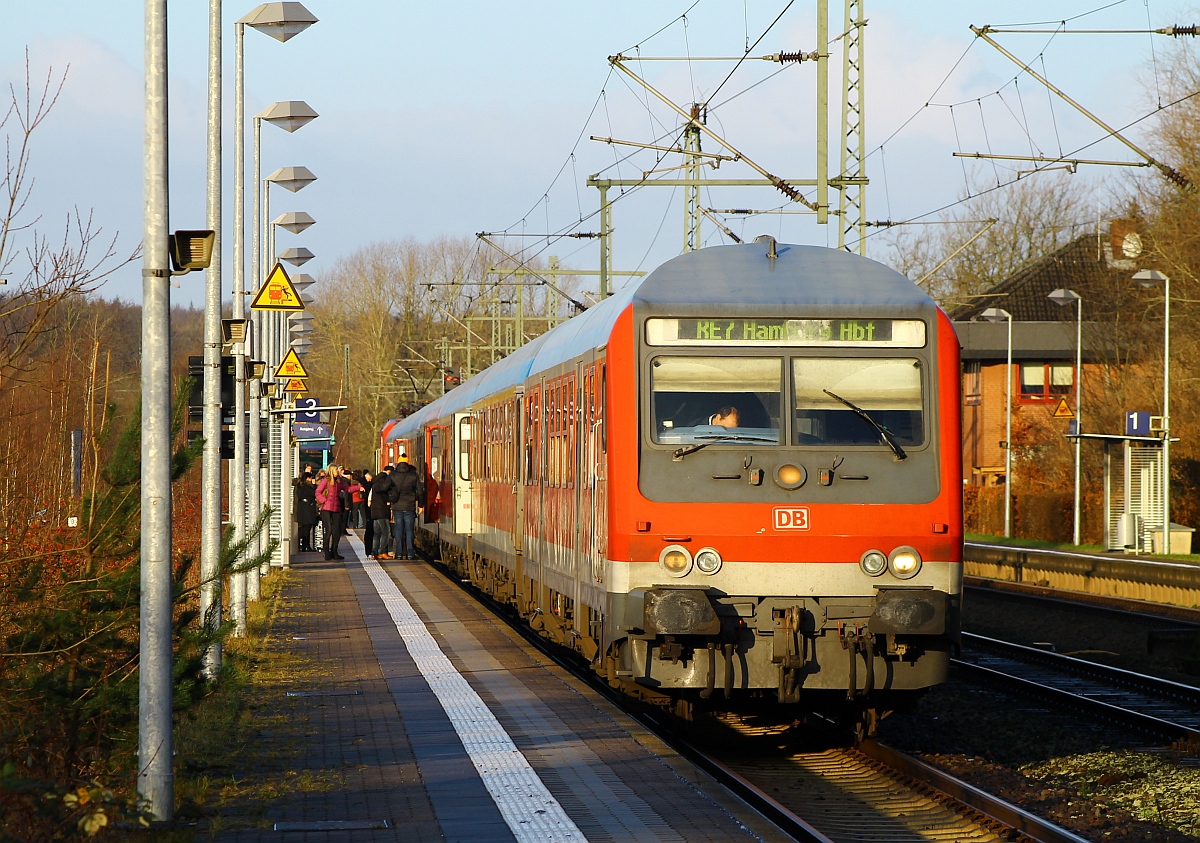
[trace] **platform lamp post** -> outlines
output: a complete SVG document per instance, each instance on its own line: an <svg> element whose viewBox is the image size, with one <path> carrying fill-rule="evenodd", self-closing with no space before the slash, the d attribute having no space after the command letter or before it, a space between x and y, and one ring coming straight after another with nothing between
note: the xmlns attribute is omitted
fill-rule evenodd
<svg viewBox="0 0 1200 843"><path fill-rule="evenodd" d="M1133 275L1133 280L1148 288L1161 283L1164 288L1164 336L1162 434L1163 439L1162 452L1161 490L1163 505L1163 554L1171 553L1170 524L1170 421L1169 415L1170 401L1170 280L1168 276L1155 270L1141 270Z"/></svg>
<svg viewBox="0 0 1200 843"><path fill-rule="evenodd" d="M987 308L979 315L988 322L1007 321L1006 390L1006 404L1005 423L1006 437L1004 445L1005 453L1005 505L1004 522L1005 538L1011 538L1012 471L1011 457L1012 451L1012 382L1013 378L1012 365L1012 315L1008 311L998 308Z"/></svg>
<svg viewBox="0 0 1200 843"><path fill-rule="evenodd" d="M235 23L235 55L234 224L233 260L234 264L233 317L246 319L245 244L245 128L244 37L247 26L284 43L315 23L318 19L299 2L269 2L258 5ZM230 517L238 539L246 537L247 513L256 521L262 505L256 481L260 451L259 419L260 415L259 382L251 381L249 403L247 408L246 364L248 355L261 358L261 324L256 319L248 343L235 346L234 471L230 472ZM231 587L231 609L240 612L234 616L236 636L245 634L245 576L234 575ZM254 293L260 283L255 250L252 255ZM257 171L258 149L256 130L254 187L258 189L259 175ZM254 458L247 478L247 445ZM253 420L247 437L247 415Z"/></svg>
<svg viewBox="0 0 1200 843"><path fill-rule="evenodd" d="M1073 543L1077 546L1081 544L1081 440L1078 435L1082 433L1081 396L1082 364L1082 299L1076 292L1061 288L1049 293L1048 298L1060 306L1065 306L1075 303L1077 307L1076 367L1075 371L1076 403L1075 409L1076 435L1074 445L1074 512Z"/></svg>

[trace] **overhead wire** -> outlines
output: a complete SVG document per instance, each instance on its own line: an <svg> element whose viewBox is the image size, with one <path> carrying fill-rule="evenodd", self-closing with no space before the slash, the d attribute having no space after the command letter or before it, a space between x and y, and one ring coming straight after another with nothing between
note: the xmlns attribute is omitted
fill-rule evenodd
<svg viewBox="0 0 1200 843"><path fill-rule="evenodd" d="M1067 153L1061 154L1060 158L1068 158L1076 155L1159 114L1164 111L1200 95L1200 90L1182 96L1115 129ZM1016 184L1020 179L1015 178L1007 182L983 189L972 195L958 199L917 215L898 222L897 224L904 224L918 222L929 216L941 213L990 193ZM858 241L870 239L880 234L888 229L880 228L865 235ZM1046 169L1037 166L1034 171Z"/></svg>

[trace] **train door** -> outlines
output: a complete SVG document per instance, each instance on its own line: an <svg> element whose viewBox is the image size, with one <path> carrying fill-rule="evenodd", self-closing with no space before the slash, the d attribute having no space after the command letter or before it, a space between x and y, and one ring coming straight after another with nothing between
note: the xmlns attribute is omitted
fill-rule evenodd
<svg viewBox="0 0 1200 843"><path fill-rule="evenodd" d="M594 583L603 583L607 548L607 502L608 498L607 477L607 391L606 364L603 357L592 366L591 394L590 401L592 408L588 432L592 492L591 503L591 518L592 526L589 553Z"/></svg>
<svg viewBox="0 0 1200 843"><path fill-rule="evenodd" d="M523 389L518 389L512 403L513 421L511 446L513 450L512 469L513 490L515 498L515 509L514 516L511 520L510 536L514 554L521 554L523 550L525 485L528 475L524 461L526 448L525 443L526 439L525 426L526 422L524 409L525 405Z"/></svg>
<svg viewBox="0 0 1200 843"><path fill-rule="evenodd" d="M572 569L575 573L575 579L579 579L588 566L586 555L586 540L591 529L584 507L590 507L590 495L588 487L588 471L586 467L586 399L585 395L589 361L576 362L575 373L571 383L571 416L570 420L572 451L572 466L571 475L574 481L573 499L575 528L573 540Z"/></svg>
<svg viewBox="0 0 1200 843"><path fill-rule="evenodd" d="M470 459L472 435L472 421L470 413L455 413L453 419L455 451L452 485L453 489L453 532L459 535L466 536L472 534L472 513Z"/></svg>
<svg viewBox="0 0 1200 843"><path fill-rule="evenodd" d="M441 480L445 464L446 441L447 427L431 425L426 429L425 446L425 463L424 467L426 495L426 504L424 522L429 523L439 523L443 513L442 509Z"/></svg>

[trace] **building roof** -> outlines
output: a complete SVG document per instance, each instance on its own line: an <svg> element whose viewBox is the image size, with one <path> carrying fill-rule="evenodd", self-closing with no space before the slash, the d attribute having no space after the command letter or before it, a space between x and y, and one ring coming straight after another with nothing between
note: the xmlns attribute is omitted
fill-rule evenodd
<svg viewBox="0 0 1200 843"><path fill-rule="evenodd" d="M1061 306L1047 298L1053 290L1063 288L1073 290L1088 301L1092 288L1106 286L1114 274L1126 279L1134 265L1130 262L1112 260L1110 244L1093 233L1079 237L1043 258L1024 267L995 285L969 303L950 309L949 314L953 322L967 322L977 317L985 308L996 307L1011 312L1014 322L1058 322L1075 320L1074 308Z"/></svg>

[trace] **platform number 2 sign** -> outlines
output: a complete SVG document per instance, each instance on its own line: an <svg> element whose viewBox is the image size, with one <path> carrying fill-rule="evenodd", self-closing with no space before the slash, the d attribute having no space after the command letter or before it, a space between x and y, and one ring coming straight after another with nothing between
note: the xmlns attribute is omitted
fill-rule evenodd
<svg viewBox="0 0 1200 843"><path fill-rule="evenodd" d="M775 507L773 511L773 525L776 530L808 530L810 526L809 519L809 511L807 507L791 506Z"/></svg>

